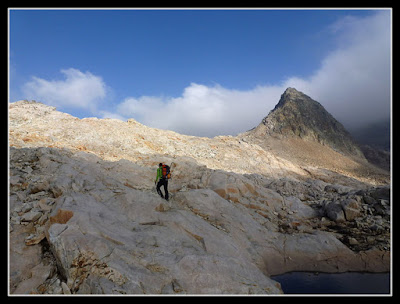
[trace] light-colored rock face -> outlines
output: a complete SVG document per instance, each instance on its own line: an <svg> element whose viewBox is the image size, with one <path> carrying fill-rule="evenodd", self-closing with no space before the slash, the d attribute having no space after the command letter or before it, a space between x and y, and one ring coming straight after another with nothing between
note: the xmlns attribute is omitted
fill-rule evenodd
<svg viewBox="0 0 400 304"><path fill-rule="evenodd" d="M195 160L201 164L213 169L220 169L242 173L268 172L274 175L282 175L288 161L282 160L257 146L249 144L228 136L219 137L214 139L186 136L174 132L155 129L147 127L131 119L126 122L114 119L103 119L91 118L79 119L39 103L19 102L11 104L9 111L10 121L10 145L17 147L33 147L44 146L61 148L66 147L96 154L107 160L115 160L124 159L149 164L150 155L163 155L167 157L186 157ZM305 174L300 168L293 166L293 170Z"/></svg>
<svg viewBox="0 0 400 304"><path fill-rule="evenodd" d="M126 123L116 120L78 119L38 103L22 103L10 105L10 200L10 293L103 294L281 294L280 284L270 279L270 275L295 270L310 270L331 272L352 270L389 271L390 196L387 187L377 188L329 171L315 170L313 174L324 178L313 178L300 166L278 157L254 144L249 144L232 137L221 137L213 139L191 137L146 127L132 120ZM158 162L172 163L172 178L169 182L170 201L163 200L156 193L154 182ZM336 204L344 219L336 221L330 204Z"/></svg>
<svg viewBox="0 0 400 304"><path fill-rule="evenodd" d="M41 148L33 149L11 150L13 161L24 159L20 164L12 167L13 176L19 176L20 183L13 183L12 192L26 194L26 200L20 205L31 204L32 195L44 206L38 205L37 212L49 219L39 224L38 219L29 218L32 224L30 235L36 236L44 226L46 238L54 255L59 272L72 293L177 293L201 294L228 293L280 293L279 284L269 279L255 263L249 249L248 234L255 233L260 236L261 225L245 212L246 208L224 199L211 189L171 190L173 197L169 203L160 198L154 191L154 184L138 183L145 179L153 180L155 174L146 174L148 169L133 164L127 165L127 161L109 162L83 152L73 153L56 149ZM188 180L190 173L196 167L188 163L183 174ZM14 292L30 292L31 285L24 289L18 285ZM30 173L24 173L25 162L35 169ZM43 184L48 185L39 192L32 194L32 190ZM200 178L204 175L213 176L213 171L203 169ZM218 176L221 186L229 177L225 176ZM25 220L32 211L21 215L21 225ZM12 211L12 223L18 215ZM29 183L24 191L22 183Z"/></svg>
<svg viewBox="0 0 400 304"><path fill-rule="evenodd" d="M320 168L325 168L343 175L369 182L388 180L384 173L366 163L360 163L348 158L326 146L305 141L277 141L271 140L261 144L251 136L219 136L212 139L202 137L186 136L170 131L161 130L147 127L130 118L127 122L114 119L105 119L89 118L79 119L67 114L56 111L54 107L50 107L43 104L34 102L20 101L9 105L9 140L10 146L19 147L46 147L65 148L92 153L99 156L103 159L113 161L123 159L146 165L154 166L157 161L172 161L178 157L192 160L211 169L218 169L243 174L249 174L256 173L276 178L288 176L308 177ZM368 172L368 176L360 169L365 167ZM153 156L159 156L155 161Z"/></svg>

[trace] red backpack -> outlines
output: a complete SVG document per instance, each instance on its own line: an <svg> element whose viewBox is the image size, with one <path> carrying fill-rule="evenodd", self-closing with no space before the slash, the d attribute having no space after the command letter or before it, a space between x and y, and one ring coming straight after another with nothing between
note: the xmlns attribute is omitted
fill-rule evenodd
<svg viewBox="0 0 400 304"><path fill-rule="evenodd" d="M171 177L170 168L168 165L163 165L162 168L162 177L168 179L172 178Z"/></svg>

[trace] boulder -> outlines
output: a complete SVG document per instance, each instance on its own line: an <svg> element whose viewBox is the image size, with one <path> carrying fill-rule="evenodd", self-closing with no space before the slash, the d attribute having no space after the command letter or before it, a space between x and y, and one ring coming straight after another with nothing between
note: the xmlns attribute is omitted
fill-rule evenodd
<svg viewBox="0 0 400 304"><path fill-rule="evenodd" d="M349 198L341 202L341 205L344 212L345 217L347 221L352 221L357 217L361 215L361 212L359 203L354 199Z"/></svg>
<svg viewBox="0 0 400 304"><path fill-rule="evenodd" d="M30 278L21 282L16 289L15 288L14 294L34 294L38 293L37 288L50 276L52 269L52 265L45 265L41 263L31 269Z"/></svg>
<svg viewBox="0 0 400 304"><path fill-rule="evenodd" d="M9 244L10 248L9 260L10 262L9 266L10 276L10 292L14 294L20 284L31 277L31 270L42 262L42 249L40 245L28 246L25 245L25 239L32 231L32 227L21 225L14 225L14 229L10 234ZM30 283L28 287L19 288L19 292L24 293L29 293L31 290L30 286L35 285Z"/></svg>
<svg viewBox="0 0 400 304"><path fill-rule="evenodd" d="M370 195L377 200L382 199L386 200L390 200L390 187L379 187L372 191L371 191Z"/></svg>
<svg viewBox="0 0 400 304"><path fill-rule="evenodd" d="M292 197L287 197L284 199L285 203L285 206L288 208L289 212L292 212L293 216L299 219L306 219L313 218L317 216L317 212L312 208L304 202L299 199L295 197L291 196Z"/></svg>
<svg viewBox="0 0 400 304"><path fill-rule="evenodd" d="M42 212L40 211L32 210L22 215L21 220L23 222L34 222L39 219L42 215Z"/></svg>
<svg viewBox="0 0 400 304"><path fill-rule="evenodd" d="M333 202L329 202L329 203L325 205L325 212L328 218L338 223L343 222L346 220L341 204L335 201Z"/></svg>

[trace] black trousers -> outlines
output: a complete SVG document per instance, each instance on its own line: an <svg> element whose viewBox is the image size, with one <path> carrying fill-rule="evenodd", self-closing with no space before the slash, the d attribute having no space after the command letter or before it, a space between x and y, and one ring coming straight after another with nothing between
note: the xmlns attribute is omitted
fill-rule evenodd
<svg viewBox="0 0 400 304"><path fill-rule="evenodd" d="M166 199L167 200L169 199L168 188L168 180L166 179L161 178L158 182L157 185L156 190L157 188L157 192L161 197ZM164 186L165 197L162 193L160 188L162 187L160 186Z"/></svg>

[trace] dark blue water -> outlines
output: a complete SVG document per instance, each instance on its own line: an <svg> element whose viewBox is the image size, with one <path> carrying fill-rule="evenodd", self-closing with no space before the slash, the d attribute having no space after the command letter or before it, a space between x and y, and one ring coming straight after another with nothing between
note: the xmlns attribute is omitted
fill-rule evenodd
<svg viewBox="0 0 400 304"><path fill-rule="evenodd" d="M284 293L287 294L390 294L390 273L363 273L357 272L335 273L318 273L318 274L311 272L292 272L270 277L279 282Z"/></svg>

